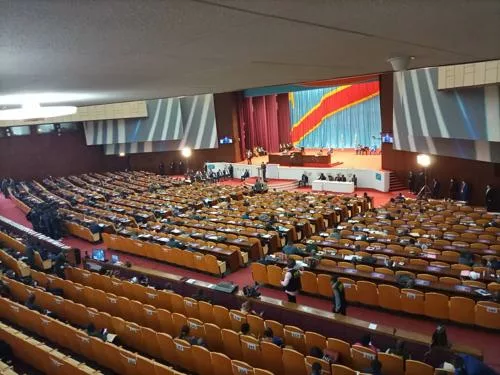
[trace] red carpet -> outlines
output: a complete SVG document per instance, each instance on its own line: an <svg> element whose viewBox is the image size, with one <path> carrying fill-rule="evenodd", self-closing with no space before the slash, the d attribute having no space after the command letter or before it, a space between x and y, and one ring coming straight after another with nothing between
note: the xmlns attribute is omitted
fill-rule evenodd
<svg viewBox="0 0 500 375"><path fill-rule="evenodd" d="M483 351L485 362L500 372L500 359L498 355L498 348L500 344L500 334L492 333L476 328L469 328L457 326L451 323L447 323L448 337L453 342L478 348ZM413 318L362 307L348 307L348 315L378 324L417 332L430 335L435 328L437 322L430 320ZM117 252L121 260L129 260L132 264L214 283L219 282L221 279L200 273L179 268L154 261ZM0 193L0 214L24 225L31 227L25 216L10 200L6 199ZM249 267L224 277L224 280L233 281L241 287L253 283ZM298 302L305 305L330 311L331 305L329 301L318 298L306 296L298 296ZM103 246L90 244L82 240L71 237L62 241L70 246L81 249L83 257L85 252ZM379 205L386 202L393 194L368 191L369 194L375 197L375 204ZM267 288L260 289L264 295L276 298L284 299L284 293L278 290ZM230 184L235 184L240 182L235 180L226 182ZM116 252L109 251L108 257Z"/></svg>

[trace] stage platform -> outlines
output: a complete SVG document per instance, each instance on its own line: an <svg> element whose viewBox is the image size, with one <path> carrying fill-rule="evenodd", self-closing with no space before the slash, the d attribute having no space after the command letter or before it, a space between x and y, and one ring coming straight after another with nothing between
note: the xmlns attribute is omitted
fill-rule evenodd
<svg viewBox="0 0 500 375"><path fill-rule="evenodd" d="M372 189L383 192L388 192L390 188L391 172L382 170L381 167L381 155L356 155L355 149L346 149L342 150L334 150L331 162L340 164L332 166L321 167L307 166L284 166L277 164L268 163L268 156L254 157L250 165L245 161L238 163L232 163L235 178L240 177L247 169L251 177L261 176L261 170L260 166L262 162L267 163L266 176L268 179L291 180L299 181L304 172L308 177L310 185L315 180L317 180L322 173L328 176L330 175L334 177L338 174L344 174L349 181L354 173L357 178L357 188ZM221 162L208 162L209 168L216 171L220 169L222 170L229 164ZM307 152L314 152L314 150L307 150Z"/></svg>
<svg viewBox="0 0 500 375"><path fill-rule="evenodd" d="M335 149L331 157L329 165L319 165L314 163L303 165L307 168L311 167L322 168L336 168L334 167L352 169L357 168L361 169L382 170L382 163L381 154L373 155L356 155L355 149ZM259 165L263 162L268 163L270 157L266 156L252 158L252 165ZM319 149L306 149L306 155L315 155L318 153ZM247 160L245 160L237 164L247 164ZM280 167L288 167L284 165L280 165ZM325 148L323 151L326 152Z"/></svg>

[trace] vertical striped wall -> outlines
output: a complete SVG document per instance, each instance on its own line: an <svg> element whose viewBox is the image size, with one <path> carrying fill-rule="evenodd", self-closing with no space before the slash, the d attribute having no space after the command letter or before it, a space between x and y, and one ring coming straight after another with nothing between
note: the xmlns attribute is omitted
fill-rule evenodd
<svg viewBox="0 0 500 375"><path fill-rule="evenodd" d="M100 121L89 121L84 124L87 145L105 145L105 151L108 155L123 152L131 153L174 150L188 146L194 149L217 148L217 135L214 105L212 94L187 97L152 100L147 101L148 116L144 118Z"/></svg>
<svg viewBox="0 0 500 375"><path fill-rule="evenodd" d="M394 91L393 118L394 132L397 138L396 146L401 148L410 147L412 136L447 138L500 142L500 85L469 88L461 88L446 90L438 90L438 68L427 68L394 73Z"/></svg>
<svg viewBox="0 0 500 375"><path fill-rule="evenodd" d="M438 68L427 68L403 72L394 73L393 121L394 141L394 149L408 151L425 153L491 162L500 162L500 87L496 85L444 90L438 90Z"/></svg>

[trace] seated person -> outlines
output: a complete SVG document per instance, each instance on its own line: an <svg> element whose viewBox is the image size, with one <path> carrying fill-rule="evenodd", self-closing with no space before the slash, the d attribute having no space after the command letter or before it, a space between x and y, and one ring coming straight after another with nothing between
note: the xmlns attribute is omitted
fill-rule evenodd
<svg viewBox="0 0 500 375"><path fill-rule="evenodd" d="M300 252L298 248L293 242L291 239L288 239L287 244L283 247L282 252L288 256L291 255L295 254L299 254Z"/></svg>
<svg viewBox="0 0 500 375"><path fill-rule="evenodd" d="M54 295L59 296L63 296L64 292L65 291L61 288L57 288L53 287L53 281L52 279L48 279L45 289L45 291Z"/></svg>
<svg viewBox="0 0 500 375"><path fill-rule="evenodd" d="M284 343L282 339L280 337L274 336L274 334L271 328L266 328L264 331L262 339L261 338L262 341L271 342L276 345L281 347L282 345L283 347Z"/></svg>
<svg viewBox="0 0 500 375"><path fill-rule="evenodd" d="M320 149L317 154L317 156L319 156L323 155L323 149Z"/></svg>
<svg viewBox="0 0 500 375"><path fill-rule="evenodd" d="M320 363L318 362L314 362L311 367L311 375L322 375L322 371L323 371Z"/></svg>
<svg viewBox="0 0 500 375"><path fill-rule="evenodd" d="M248 212L246 212L242 214L241 218L246 220L250 219L250 213Z"/></svg>
<svg viewBox="0 0 500 375"><path fill-rule="evenodd" d="M398 339L396 343L394 348L390 348L386 350L386 353L395 355L400 357L404 360L406 361L406 360L411 358L406 348L406 345L404 341L400 339Z"/></svg>
<svg viewBox="0 0 500 375"><path fill-rule="evenodd" d="M189 326L186 325L182 326L179 336L177 337L188 342L192 345L204 345L203 340L194 336L189 336L190 330Z"/></svg>
<svg viewBox="0 0 500 375"><path fill-rule="evenodd" d="M348 181L347 180L347 177L346 179L345 175L342 175L341 177L341 181L344 182Z"/></svg>
<svg viewBox="0 0 500 375"><path fill-rule="evenodd" d="M485 365L482 361L472 356L465 354L460 354L454 357L453 364L454 374L459 375L494 375L495 371L489 367Z"/></svg>
<svg viewBox="0 0 500 375"><path fill-rule="evenodd" d="M326 181L324 180L328 180L327 179L324 173L321 173L319 177L319 180Z"/></svg>
<svg viewBox="0 0 500 375"><path fill-rule="evenodd" d="M267 192L268 188L267 189L267 184L264 183L261 178L258 178L253 187L253 191L257 193L262 193Z"/></svg>
<svg viewBox="0 0 500 375"><path fill-rule="evenodd" d="M377 375L382 375L382 366L381 362L377 359L373 359L371 362L370 368L363 370L363 373Z"/></svg>
<svg viewBox="0 0 500 375"><path fill-rule="evenodd" d="M254 310L253 309L252 304L250 300L246 300L242 305L240 309L241 312L245 314L249 314L261 316L263 315L263 312L258 313Z"/></svg>
<svg viewBox="0 0 500 375"><path fill-rule="evenodd" d="M247 168L241 177L241 181L243 181L248 178L250 177L250 173L248 169Z"/></svg>
<svg viewBox="0 0 500 375"><path fill-rule="evenodd" d="M328 175L328 181L334 181L334 177L332 175Z"/></svg>
<svg viewBox="0 0 500 375"><path fill-rule="evenodd" d="M330 235L330 236L328 237L333 238L337 240L340 240L341 239L341 235L339 230L338 229L334 229Z"/></svg>
<svg viewBox="0 0 500 375"><path fill-rule="evenodd" d="M308 184L308 176L304 173L306 172L304 172L301 177L301 180L299 180L299 187L302 186L307 186Z"/></svg>
<svg viewBox="0 0 500 375"><path fill-rule="evenodd" d="M250 325L247 323L242 323L239 334L242 335L251 336L255 338L256 338L254 334L250 332Z"/></svg>
<svg viewBox="0 0 500 375"><path fill-rule="evenodd" d="M41 307L36 304L36 297L34 293L31 293L24 304L24 306L31 310L34 310L40 312L40 313L44 313L44 311Z"/></svg>
<svg viewBox="0 0 500 375"><path fill-rule="evenodd" d="M327 152L327 155L333 155L333 148L329 148Z"/></svg>
<svg viewBox="0 0 500 375"><path fill-rule="evenodd" d="M88 335L88 336L95 337L102 339L104 341L106 341L106 335L105 335L100 331L97 330L93 323L91 323L86 327L86 331Z"/></svg>
<svg viewBox="0 0 500 375"><path fill-rule="evenodd" d="M1 280L0 281L0 295L1 297L10 298L11 296L11 292L9 287Z"/></svg>
<svg viewBox="0 0 500 375"><path fill-rule="evenodd" d="M319 359L321 359L329 363L333 362L332 361L332 358L325 353L324 352L322 349L316 346L314 346L310 349L309 356Z"/></svg>
<svg viewBox="0 0 500 375"><path fill-rule="evenodd" d="M363 335L360 341L352 345L361 346L370 349L372 352L376 354L379 350L371 343L371 336L370 334L367 334Z"/></svg>

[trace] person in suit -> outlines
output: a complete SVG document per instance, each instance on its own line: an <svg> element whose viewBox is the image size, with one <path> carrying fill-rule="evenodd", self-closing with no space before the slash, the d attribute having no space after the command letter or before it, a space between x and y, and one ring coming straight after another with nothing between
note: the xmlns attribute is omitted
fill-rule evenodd
<svg viewBox="0 0 500 375"><path fill-rule="evenodd" d="M497 209L496 205L497 206L495 198L495 193L496 193L494 189L489 183L486 187L485 196L485 205L488 212L491 212Z"/></svg>
<svg viewBox="0 0 500 375"><path fill-rule="evenodd" d="M408 175L408 188L410 192L414 193L416 189L415 188L415 176L413 172L411 170Z"/></svg>
<svg viewBox="0 0 500 375"><path fill-rule="evenodd" d="M460 200L465 201L469 201L470 195L470 188L469 184L464 181L466 180L462 180L460 186L460 195L459 193Z"/></svg>
<svg viewBox="0 0 500 375"><path fill-rule="evenodd" d="M448 198L451 200L456 200L457 198L458 187L457 183L454 178L451 178L449 183L448 194Z"/></svg>
<svg viewBox="0 0 500 375"><path fill-rule="evenodd" d="M321 173L319 177L319 180L323 180L323 181L327 180L326 175L325 177L324 173Z"/></svg>
<svg viewBox="0 0 500 375"><path fill-rule="evenodd" d="M357 176L354 174L353 173L351 180L351 182L353 182L355 187L357 187Z"/></svg>
<svg viewBox="0 0 500 375"><path fill-rule="evenodd" d="M263 161L261 164L262 178L265 183L267 181L266 174L266 165Z"/></svg>
<svg viewBox="0 0 500 375"><path fill-rule="evenodd" d="M434 178L432 183L432 187L431 194L432 198L436 199L439 198L440 189L440 185L439 181L435 178Z"/></svg>

